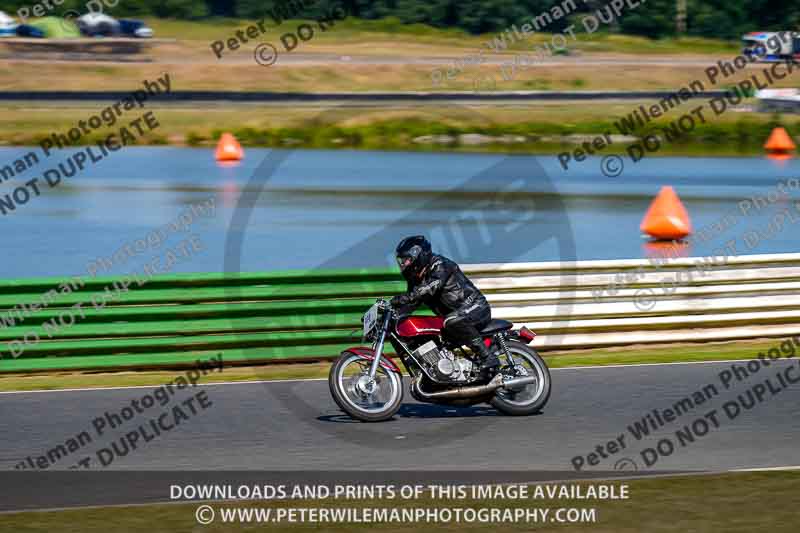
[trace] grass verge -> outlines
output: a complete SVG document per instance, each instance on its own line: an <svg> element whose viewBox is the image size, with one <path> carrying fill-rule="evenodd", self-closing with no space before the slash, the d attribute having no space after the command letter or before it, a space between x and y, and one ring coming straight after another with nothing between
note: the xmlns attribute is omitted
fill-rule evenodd
<svg viewBox="0 0 800 533"><path fill-rule="evenodd" d="M601 63L602 57L570 57L538 61L525 54L501 54L482 64L463 65L463 56L451 53L429 61L391 56L388 49L384 59L361 61L347 55L304 55L300 58L286 58L267 68L257 65L253 59L253 51L242 50L234 57L211 61L198 51L194 62L177 51L174 58L162 53L163 58L146 63L53 62L44 69L41 61L12 61L9 71L14 74L0 79L0 89L8 91L41 91L46 89L78 91L131 91L140 87L143 79L154 79L169 72L175 90L261 91L321 93L325 92L412 91L441 92L481 90L487 92L525 90L556 91L595 90L648 91L656 90L675 91L695 80L701 80L710 89L721 88L712 86L704 71L721 60L732 61L736 54L704 56L688 64L683 57L673 61L659 59L612 57ZM732 85L753 75L760 75L764 65L754 65L718 81L719 85ZM774 88L796 86L796 75L789 75L773 84Z"/></svg>
<svg viewBox="0 0 800 533"><path fill-rule="evenodd" d="M302 21L287 21L233 50L225 50L219 58L212 51L211 42L228 39L257 21L230 19L212 19L200 22L148 19L158 37L178 40L165 42L153 41L147 52L123 62L58 60L49 57L22 55L0 43L0 52L9 63L9 75L0 79L0 90L37 91L47 89L74 90L134 90L145 80L169 71L176 89L252 91L310 92L475 90L476 80L496 79L497 90L596 90L609 89L632 90L676 89L694 79L705 79L704 69L723 59L732 60L741 51L739 43L695 38L653 40L641 37L607 33L577 34L579 39L569 43L569 54L541 58L534 51L552 42L553 34L537 32L527 39L508 43L507 47L497 51L486 45L494 39L495 34L471 35L458 29L439 29L419 24L403 24L393 18L373 21L346 19L287 53L281 45L280 36L296 28ZM253 54L260 43L271 43L280 51L277 63L267 68L257 65ZM517 64L510 80L500 63ZM591 61L603 59L615 60L598 68ZM750 72L740 72L725 81L749 77ZM483 63L466 59L483 52ZM792 87L791 79L779 81L778 86ZM439 75L444 83L434 81Z"/></svg>
<svg viewBox="0 0 800 533"><path fill-rule="evenodd" d="M502 32L475 35L458 28L436 28L423 24L405 24L395 17L371 20L350 17L336 23L326 33L319 32L309 44L319 47L336 46L339 53L353 52L347 45L359 46L355 51L376 52L375 47L363 46L366 42L386 42L395 45L425 45L431 48L428 55L434 55L448 48L486 48L486 43ZM739 42L695 37L652 39L631 35L601 32L594 32L590 37L581 33L579 24L575 49L585 51L641 54L698 54L735 52L741 47ZM144 19L159 38L170 38L205 43L230 37L238 30L245 30L247 26L255 24L257 20L226 18L213 18L200 21L189 21L148 17ZM295 29L297 25L314 21L302 20L287 20L277 27L270 22L266 26L268 30L264 39L277 39L282 34ZM509 42L508 50L523 50L536 43L552 42L552 34L544 32L535 32L524 42ZM393 46L393 53L404 53Z"/></svg>
<svg viewBox="0 0 800 533"><path fill-rule="evenodd" d="M136 141L142 144L212 147L223 131L232 132L244 146L302 148L443 151L472 151L514 153L553 153L574 149L579 141L569 142L569 135L598 135L604 132L618 133L615 123L642 105L651 105L654 101L619 101L571 102L475 106L463 105L442 105L384 104L379 108L323 108L311 105L288 108L284 106L209 106L204 108L149 106L159 126ZM800 130L800 115L774 115L750 112L744 109L713 117L676 139L664 142L656 155L749 155L763 153L762 145L775 125L783 125L793 134ZM65 133L77 124L102 111L104 104L58 107L19 104L7 107L0 115L0 144L24 146L35 145L55 132ZM634 133L640 137L652 131L664 137L663 128L697 103L691 101L672 110L667 117L654 121ZM91 145L116 132L136 116L123 116L113 127L102 127L83 137L81 142ZM616 141L607 151L623 152L625 141Z"/></svg>
<svg viewBox="0 0 800 533"><path fill-rule="evenodd" d="M780 344L779 339L755 341L631 347L626 349L614 348L570 351L566 352L542 352L550 368L660 363L693 362L723 360L744 360L756 358L758 354ZM128 372L67 372L0 375L0 391L60 390L64 389L159 385L173 380L180 371L146 371ZM326 378L331 365L330 361L290 364L276 364L261 366L227 367L220 373L215 372L204 378L200 382L221 381L229 382L263 380L314 379Z"/></svg>
<svg viewBox="0 0 800 533"><path fill-rule="evenodd" d="M194 62L166 57L161 61L143 63L54 62L43 69L42 62L13 60L9 72L14 74L0 79L0 91L41 91L46 89L76 91L131 91L140 87L144 79L152 80L168 72L175 90L260 91L321 93L326 92L376 92L416 91L431 92L474 91L478 89L485 92L526 90L559 91L619 90L624 91L675 91L695 80L700 80L710 89L717 89L760 74L765 65L753 65L719 81L713 87L704 71L721 60L732 61L735 55L704 56L691 63L655 59L649 63L646 58L607 58L608 62L596 63L594 57L571 57L538 62L527 55L520 55L514 64L514 55L491 57L495 62L457 67L452 62L461 61L458 55L441 56L435 61L426 62L387 56L387 60L358 61L349 56L305 55L303 60L281 61L268 68L258 66L253 59L253 52L241 51L237 57L209 63L202 55ZM796 86L796 73L775 82L773 88Z"/></svg>
<svg viewBox="0 0 800 533"><path fill-rule="evenodd" d="M0 515L0 529L19 533L77 531L84 533L106 533L111 523L115 532L167 532L278 531L294 530L313 531L379 531L384 532L415 531L488 531L500 527L504 531L539 531L611 533L675 531L749 533L756 531L796 532L799 512L796 503L796 495L800 486L800 472L760 472L643 479L612 482L617 486L627 484L629 497L625 500L598 500L535 499L521 500L493 499L464 499L460 500L432 499L429 493L418 499L402 500L310 500L235 504L213 504L218 519L210 525L198 526L195 519L196 504L160 505L20 513ZM219 519L220 508L276 508L316 508L449 508L549 509L551 519L558 508L596 509L593 523L514 523L493 524L481 523L452 523L368 524L342 523L337 524L277 523L222 524Z"/></svg>

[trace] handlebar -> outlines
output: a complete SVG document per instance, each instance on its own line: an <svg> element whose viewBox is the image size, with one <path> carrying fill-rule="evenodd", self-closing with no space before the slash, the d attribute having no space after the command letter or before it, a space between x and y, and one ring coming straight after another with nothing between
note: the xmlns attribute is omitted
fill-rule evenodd
<svg viewBox="0 0 800 533"><path fill-rule="evenodd" d="M384 298L380 298L375 302L379 304L379 309L389 317L387 318L395 318L397 315L396 311L391 305L390 301Z"/></svg>

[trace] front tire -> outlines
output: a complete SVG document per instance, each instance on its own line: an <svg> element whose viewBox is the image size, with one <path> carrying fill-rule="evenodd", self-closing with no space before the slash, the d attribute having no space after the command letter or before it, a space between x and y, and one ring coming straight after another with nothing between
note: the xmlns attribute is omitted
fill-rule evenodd
<svg viewBox="0 0 800 533"><path fill-rule="evenodd" d="M337 405L352 418L366 422L378 422L387 420L394 416L402 404L403 396L402 376L398 373L379 366L375 376L375 382L369 382L368 373L372 361L363 358L352 352L344 351L331 368L328 381L331 394Z"/></svg>
<svg viewBox="0 0 800 533"><path fill-rule="evenodd" d="M498 389L489 403L499 411L507 415L518 416L524 416L537 413L545 406L549 399L551 391L551 377L546 363L534 349L518 341L508 340L507 345L517 369L515 377L534 375L537 379L536 382L525 386L518 390L511 390L503 388ZM507 368L510 363L506 354L498 354L503 367L502 374L512 377L511 370Z"/></svg>

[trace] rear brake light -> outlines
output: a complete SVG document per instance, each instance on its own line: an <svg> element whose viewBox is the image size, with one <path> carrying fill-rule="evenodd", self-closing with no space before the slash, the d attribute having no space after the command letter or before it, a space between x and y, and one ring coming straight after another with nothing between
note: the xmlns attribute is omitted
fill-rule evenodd
<svg viewBox="0 0 800 533"><path fill-rule="evenodd" d="M533 341L536 335L535 333L530 330L526 327L522 327L519 331L519 336L524 339L529 343Z"/></svg>

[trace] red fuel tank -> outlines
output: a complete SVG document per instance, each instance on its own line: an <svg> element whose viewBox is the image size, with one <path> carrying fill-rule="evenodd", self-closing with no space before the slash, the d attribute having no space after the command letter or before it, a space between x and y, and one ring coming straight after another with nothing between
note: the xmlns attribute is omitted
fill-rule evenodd
<svg viewBox="0 0 800 533"><path fill-rule="evenodd" d="M444 318L435 316L422 316L418 317L409 317L398 324L397 329L398 336L409 337L423 335L436 335L443 327Z"/></svg>

